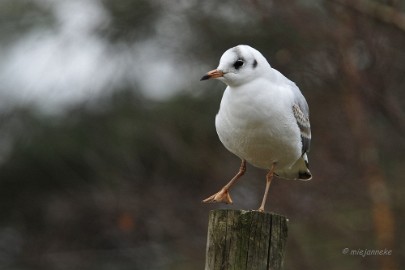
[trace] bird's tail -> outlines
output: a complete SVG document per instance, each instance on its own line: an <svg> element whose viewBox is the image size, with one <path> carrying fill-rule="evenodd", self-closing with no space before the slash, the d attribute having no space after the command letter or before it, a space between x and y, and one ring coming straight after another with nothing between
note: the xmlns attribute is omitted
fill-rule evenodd
<svg viewBox="0 0 405 270"><path fill-rule="evenodd" d="M287 169L282 170L280 171L276 170L275 174L279 177L281 178L294 180L298 180L307 181L312 179L312 175L309 169L308 164L308 158L305 152L296 162L294 165Z"/></svg>

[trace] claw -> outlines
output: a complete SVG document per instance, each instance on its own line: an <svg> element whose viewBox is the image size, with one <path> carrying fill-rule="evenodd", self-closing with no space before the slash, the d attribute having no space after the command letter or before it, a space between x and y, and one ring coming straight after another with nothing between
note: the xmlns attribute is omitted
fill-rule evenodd
<svg viewBox="0 0 405 270"><path fill-rule="evenodd" d="M233 202L229 194L228 190L222 189L220 191L202 201L202 202L207 203L211 203L222 202L228 204L232 204Z"/></svg>

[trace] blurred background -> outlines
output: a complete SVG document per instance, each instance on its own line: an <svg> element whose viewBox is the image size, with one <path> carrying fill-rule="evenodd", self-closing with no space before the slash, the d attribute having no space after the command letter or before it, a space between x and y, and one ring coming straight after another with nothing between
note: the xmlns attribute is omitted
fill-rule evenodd
<svg viewBox="0 0 405 270"><path fill-rule="evenodd" d="M214 120L225 85L217 81L199 82L201 76L218 65L219 58L225 50L239 44L249 44L263 53L272 66L297 83L309 102L313 139L309 157L313 180L309 182L275 180L270 190L267 210L289 217L289 235L284 269L368 269L397 270L405 268L405 195L405 2L397 0L321 0L251 1L77 0L1 0L0 9L0 269L204 269L208 212L215 208L257 209L263 193L266 172L249 166L245 177L232 191L234 205L201 205L201 200L215 192L235 174L240 161L221 145L215 131ZM341 254L344 248L352 250L392 250L391 255L366 257Z"/></svg>

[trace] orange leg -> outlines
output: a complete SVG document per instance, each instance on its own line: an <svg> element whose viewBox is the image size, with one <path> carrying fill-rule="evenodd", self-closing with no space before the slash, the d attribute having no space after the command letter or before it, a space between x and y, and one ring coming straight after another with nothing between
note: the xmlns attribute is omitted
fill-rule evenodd
<svg viewBox="0 0 405 270"><path fill-rule="evenodd" d="M232 204L232 200L229 194L229 190L236 182L241 176L243 176L246 171L246 161L242 160L238 173L218 192L202 201L205 203L223 202L228 204Z"/></svg>
<svg viewBox="0 0 405 270"><path fill-rule="evenodd" d="M275 166L275 164L273 164L271 169L266 176L266 183L265 192L262 201L261 205L257 211L264 212L264 210L266 202L268 195L269 188L273 177Z"/></svg>

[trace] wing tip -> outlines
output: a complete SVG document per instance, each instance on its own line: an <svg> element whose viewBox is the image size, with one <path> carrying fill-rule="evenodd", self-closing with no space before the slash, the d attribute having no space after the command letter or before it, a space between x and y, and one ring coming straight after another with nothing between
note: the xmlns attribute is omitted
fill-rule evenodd
<svg viewBox="0 0 405 270"><path fill-rule="evenodd" d="M311 180L312 179L312 175L310 171L308 170L306 171L299 171L298 176L298 180L307 181Z"/></svg>

